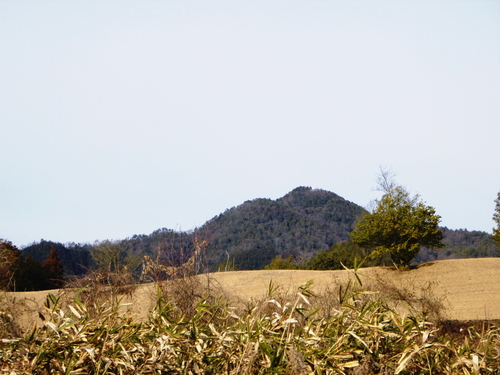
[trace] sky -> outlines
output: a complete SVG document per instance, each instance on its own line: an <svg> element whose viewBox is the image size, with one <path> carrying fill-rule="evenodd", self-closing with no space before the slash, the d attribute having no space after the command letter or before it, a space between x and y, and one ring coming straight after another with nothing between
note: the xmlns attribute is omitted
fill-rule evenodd
<svg viewBox="0 0 500 375"><path fill-rule="evenodd" d="M364 207L381 196L374 189L380 166L398 173L395 180L435 209L444 227L492 232L495 200L500 187L500 1L343 1L327 0L295 1L174 1L23 1L5 0L0 2L0 236L21 247L42 239L66 243L125 238L162 228L192 230L227 209L256 198L277 199L300 185L327 190Z"/></svg>

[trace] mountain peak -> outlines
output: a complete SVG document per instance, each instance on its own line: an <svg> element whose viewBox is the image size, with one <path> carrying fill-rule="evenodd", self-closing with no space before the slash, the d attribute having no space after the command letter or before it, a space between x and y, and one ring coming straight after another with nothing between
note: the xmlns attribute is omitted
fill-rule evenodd
<svg viewBox="0 0 500 375"><path fill-rule="evenodd" d="M232 258L237 269L256 269L261 268L271 260L267 256L290 255L305 258L309 257L321 250L325 250L337 242L347 240L349 232L353 230L357 218L363 212L363 208L329 191L300 186L276 200L266 199L256 199L246 202L219 215L205 224L201 229L211 234L212 240L207 250L208 259L211 264L218 264L226 259Z"/></svg>

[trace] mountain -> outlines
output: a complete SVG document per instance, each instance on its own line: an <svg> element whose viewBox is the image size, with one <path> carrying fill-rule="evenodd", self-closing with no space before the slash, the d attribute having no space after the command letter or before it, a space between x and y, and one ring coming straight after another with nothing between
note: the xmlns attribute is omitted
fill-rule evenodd
<svg viewBox="0 0 500 375"><path fill-rule="evenodd" d="M231 264L239 270L261 269L278 255L292 255L298 260L308 259L319 251L328 249L336 242L347 240L349 232L353 229L357 218L364 212L363 208L331 192L307 187L298 187L281 198L275 200L259 198L229 209L210 220L193 232L178 232L165 228L159 229L148 235L135 235L120 242L127 256L145 256L158 257L163 263L174 266L186 262L194 251L196 240L206 240L208 244L206 251L205 270L216 270L221 265ZM65 270L67 274L81 274L83 269L92 264L89 260L92 245L64 245L43 240L24 249L23 254L43 262L46 258L52 246L56 246Z"/></svg>
<svg viewBox="0 0 500 375"><path fill-rule="evenodd" d="M237 269L261 269L277 255L291 255L299 259L308 259L319 251L327 249L337 242L347 240L355 225L356 219L365 211L362 207L346 200L334 193L319 189L313 189L309 187L298 187L278 200L264 199L257 199L245 202L241 205L230 209L208 221L198 231L209 234L207 256L209 268L226 263L232 263Z"/></svg>
<svg viewBox="0 0 500 375"><path fill-rule="evenodd" d="M201 271L211 271L226 267L242 270L262 269L274 258L279 255L286 258L291 254L297 262L309 259L320 251L329 249L335 243L349 239L349 234L354 228L357 219L365 210L357 204L348 201L332 192L308 187L298 187L277 200L260 198L247 201L216 216L194 231L180 232L165 228L159 229L148 235L140 234L119 241L126 256L142 257L146 255L158 259L164 264L175 266L185 263L193 254L196 240L208 241ZM495 245L490 234L483 232L442 228L445 246L440 252L422 249L413 263L420 263L435 260L459 258L496 257L500 256L500 251ZM42 262L46 260L51 247L55 246L62 264L67 275L81 275L94 265L90 253L94 246L90 244L61 244L43 240L22 250L23 255Z"/></svg>

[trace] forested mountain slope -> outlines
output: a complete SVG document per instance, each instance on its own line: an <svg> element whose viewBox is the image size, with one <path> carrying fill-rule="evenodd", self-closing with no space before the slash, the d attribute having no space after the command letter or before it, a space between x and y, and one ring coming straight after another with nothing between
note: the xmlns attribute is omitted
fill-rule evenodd
<svg viewBox="0 0 500 375"><path fill-rule="evenodd" d="M215 270L219 268L246 270L251 269L261 269L268 264L278 255L285 257L292 254L297 262L308 259L320 251L328 249L337 242L348 240L358 217L365 211L362 207L346 200L334 193L323 190L306 187L298 187L281 198L274 200L261 198L247 201L216 216L194 231L180 232L165 228L159 229L148 235L140 234L118 241L123 249L123 257L142 257L146 255L159 258L162 263L170 265L178 265L187 261L194 251L196 240L207 241L208 245L203 259L204 271ZM415 259L415 264L440 259L491 257L500 257L500 251L495 245L489 233L477 231L442 229L446 247L439 252L426 249L422 250ZM93 266L91 251L95 248L95 244L62 244L42 240L23 249L23 256L29 256L42 263L46 260L51 247L55 246L67 275L80 275Z"/></svg>
<svg viewBox="0 0 500 375"><path fill-rule="evenodd" d="M200 228L200 233L206 233L210 236L207 251L208 262L211 266L223 263L231 263L238 269L261 269L277 255L293 255L297 258L309 258L320 250L325 250L337 242L347 240L349 232L353 229L357 218L363 213L363 208L331 192L307 187L298 187L278 200L264 199L257 199L232 208L213 218Z"/></svg>

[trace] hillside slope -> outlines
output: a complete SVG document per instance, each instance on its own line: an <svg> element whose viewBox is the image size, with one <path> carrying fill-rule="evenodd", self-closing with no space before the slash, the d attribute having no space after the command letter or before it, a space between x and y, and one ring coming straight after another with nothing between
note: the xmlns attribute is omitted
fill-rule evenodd
<svg viewBox="0 0 500 375"><path fill-rule="evenodd" d="M498 281L500 277L500 258L478 258L470 259L444 260L422 264L418 268L407 271L397 271L387 267L377 267L360 269L357 273L364 286L376 291L399 292L406 295L408 299L416 301L421 298L426 298L442 305L442 318L453 320L495 320L500 319L500 285ZM327 288L332 291L338 290L339 285L344 285L350 280L354 281L353 272L344 270L324 271L290 270L275 270L273 271L248 271L215 273L210 275L230 293L243 300L264 296L268 289L270 281L278 285L282 285L281 289L292 293L299 286L309 281L313 281L314 290L322 294Z"/></svg>
<svg viewBox="0 0 500 375"><path fill-rule="evenodd" d="M331 192L307 187L298 187L278 200L264 199L257 199L232 208L213 218L200 228L200 233L209 233L209 245L207 251L208 262L211 266L230 261L239 270L261 269L277 255L293 255L298 258L309 258L320 250L326 250L335 243L349 238L348 234L353 230L357 218L364 212L363 208Z"/></svg>

